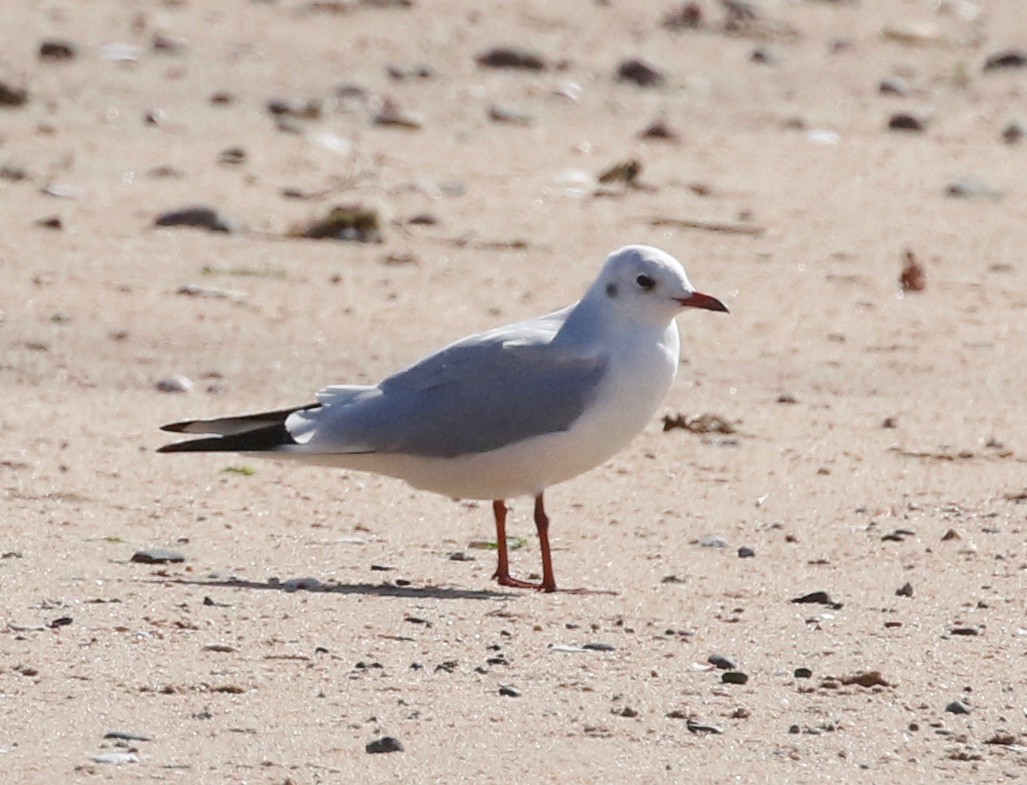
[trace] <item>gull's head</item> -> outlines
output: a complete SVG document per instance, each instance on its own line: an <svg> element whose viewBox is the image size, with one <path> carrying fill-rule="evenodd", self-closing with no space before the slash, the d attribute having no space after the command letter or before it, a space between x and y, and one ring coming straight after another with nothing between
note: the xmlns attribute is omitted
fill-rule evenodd
<svg viewBox="0 0 1027 785"><path fill-rule="evenodd" d="M665 325L685 308L696 308L724 312L728 310L718 299L694 290L680 261L658 248L642 245L629 245L614 252L607 259L588 296L606 301L608 307L633 320Z"/></svg>

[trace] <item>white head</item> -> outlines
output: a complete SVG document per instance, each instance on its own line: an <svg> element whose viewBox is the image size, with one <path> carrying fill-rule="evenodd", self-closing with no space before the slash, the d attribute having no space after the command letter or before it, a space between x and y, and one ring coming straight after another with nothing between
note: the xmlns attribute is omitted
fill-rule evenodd
<svg viewBox="0 0 1027 785"><path fill-rule="evenodd" d="M609 255L599 275L585 297L594 303L605 302L604 310L610 310L629 321L665 326L686 307L691 307L724 312L728 310L717 298L696 291L691 284L681 263L671 255L657 248L643 245L629 245Z"/></svg>

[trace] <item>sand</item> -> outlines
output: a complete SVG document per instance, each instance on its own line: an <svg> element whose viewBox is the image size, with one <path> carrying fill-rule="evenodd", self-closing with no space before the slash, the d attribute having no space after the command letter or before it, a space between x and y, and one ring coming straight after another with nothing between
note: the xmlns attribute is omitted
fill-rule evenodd
<svg viewBox="0 0 1027 785"><path fill-rule="evenodd" d="M5 782L371 783L1012 782L1027 778L1027 551L1027 177L1027 141L1006 142L1002 131L1027 119L1024 67L983 68L993 54L1027 46L1027 18L1016 0L757 2L755 20L702 0L698 30L665 27L673 3L435 3L96 1L5 4L0 82L28 90L24 106L0 107L0 310L0 488L0 768ZM683 259L696 286L725 300L732 314L685 313L681 370L663 413L719 416L734 433L663 431L658 419L611 463L547 493L558 582L592 593L544 595L496 587L489 505L435 498L388 479L238 458L155 455L165 421L305 403L324 383L373 381L460 335L572 303L610 251L630 241L659 245ZM289 236L342 204L377 210L382 242L312 240ZM215 207L238 231L153 227L159 215L197 203ZM514 501L515 572L526 576L540 567L528 500ZM495 46L519 46L543 59L544 70L482 68L475 58ZM665 77L650 87L616 80L620 63L642 58ZM922 268L924 288L904 292L898 280L908 251ZM132 562L136 551L178 550L186 561L162 566ZM40 60L39 44L57 38L75 44L72 60ZM598 183L599 174L632 159L642 167L632 182ZM747 683L725 683L710 654L731 658ZM368 755L365 744L395 736L404 751ZM924 130L888 130L893 114L908 113ZM160 392L157 383L183 375L192 392ZM661 119L676 139L639 138ZM384 106L413 128L374 122ZM946 188L968 177L975 192L951 197ZM825 591L829 605L792 602ZM905 94L881 94L882 78ZM295 112L272 116L269 100ZM148 740L104 738L117 730Z"/></svg>

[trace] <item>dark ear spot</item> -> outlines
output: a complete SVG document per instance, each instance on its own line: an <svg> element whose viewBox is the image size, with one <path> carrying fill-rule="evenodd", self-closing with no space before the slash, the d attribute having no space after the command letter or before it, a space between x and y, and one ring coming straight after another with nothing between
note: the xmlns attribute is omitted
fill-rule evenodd
<svg viewBox="0 0 1027 785"><path fill-rule="evenodd" d="M606 290L607 295L611 298L615 298L618 294L618 290L616 284L612 283L607 285Z"/></svg>

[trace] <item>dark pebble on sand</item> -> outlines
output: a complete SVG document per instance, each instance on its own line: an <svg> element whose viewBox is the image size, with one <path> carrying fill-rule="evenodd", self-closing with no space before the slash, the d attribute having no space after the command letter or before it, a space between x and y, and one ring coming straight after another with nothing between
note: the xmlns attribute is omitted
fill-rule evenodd
<svg viewBox="0 0 1027 785"><path fill-rule="evenodd" d="M914 594L914 590L912 584L909 582L905 582L900 588L896 590L896 596L908 597L911 598Z"/></svg>
<svg viewBox="0 0 1027 785"><path fill-rule="evenodd" d="M1002 138L1007 144L1014 144L1022 140L1027 133L1027 127L1022 123L1014 121L1010 123L1003 129Z"/></svg>
<svg viewBox="0 0 1027 785"><path fill-rule="evenodd" d="M212 231L229 233L237 231L239 227L236 222L224 216L215 209L204 205L194 205L164 213L157 217L153 223L158 227L180 227L203 228Z"/></svg>
<svg viewBox="0 0 1027 785"><path fill-rule="evenodd" d="M743 685L747 683L749 679L749 676L743 672L735 670L731 670L722 674L721 679L723 683L739 685Z"/></svg>
<svg viewBox="0 0 1027 785"><path fill-rule="evenodd" d="M546 70L547 64L544 58L533 52L520 48L508 46L502 46L493 48L482 53L475 59L478 66L505 69L516 69L538 71Z"/></svg>
<svg viewBox="0 0 1027 785"><path fill-rule="evenodd" d="M808 679L812 677L812 669L804 667L799 667L794 670L793 674L795 678Z"/></svg>
<svg viewBox="0 0 1027 785"><path fill-rule="evenodd" d="M53 62L58 61L67 61L75 58L77 54L77 50L74 44L68 41L55 39L41 41L38 51L39 59Z"/></svg>
<svg viewBox="0 0 1027 785"><path fill-rule="evenodd" d="M185 556L179 552L163 549L150 549L135 552L130 560L135 563L152 564L159 564L180 563L185 561Z"/></svg>
<svg viewBox="0 0 1027 785"><path fill-rule="evenodd" d="M980 629L976 627L961 626L963 627L956 627L950 630L950 634L957 636L978 636L980 633Z"/></svg>
<svg viewBox="0 0 1027 785"><path fill-rule="evenodd" d="M663 72L643 60L635 58L623 61L618 67L616 77L618 81L631 82L643 87L655 87L663 85L666 81L666 77Z"/></svg>
<svg viewBox="0 0 1027 785"><path fill-rule="evenodd" d="M971 713L972 709L969 705L960 700L956 700L951 702L945 707L945 711L949 713L960 714L967 714Z"/></svg>
<svg viewBox="0 0 1027 785"><path fill-rule="evenodd" d="M983 70L987 71L1012 68L1021 68L1027 66L1027 52L1020 50L1006 50L994 54L987 58L983 66Z"/></svg>
<svg viewBox="0 0 1027 785"><path fill-rule="evenodd" d="M755 553L754 549L748 546L742 546L738 548L737 554L739 558L754 558L756 554Z"/></svg>
<svg viewBox="0 0 1027 785"><path fill-rule="evenodd" d="M888 129L915 132L922 132L926 130L927 124L926 119L911 113L903 112L892 114L888 122Z"/></svg>
<svg viewBox="0 0 1027 785"><path fill-rule="evenodd" d="M368 743L365 747L365 751L370 754L378 754L404 751L403 743L395 737L385 736Z"/></svg>
<svg viewBox="0 0 1027 785"><path fill-rule="evenodd" d="M738 667L737 663L732 659L723 655L714 653L707 658L707 662L722 670L733 670Z"/></svg>
<svg viewBox="0 0 1027 785"><path fill-rule="evenodd" d="M791 602L797 604L820 604L829 605L833 602L829 594L825 591L815 591L792 599Z"/></svg>
<svg viewBox="0 0 1027 785"><path fill-rule="evenodd" d="M4 82L0 82L0 107L21 107L28 103L29 94L26 88Z"/></svg>
<svg viewBox="0 0 1027 785"><path fill-rule="evenodd" d="M39 219L34 223L39 227L56 230L59 230L63 228L63 223L60 216L50 216L48 217Z"/></svg>
<svg viewBox="0 0 1027 785"><path fill-rule="evenodd" d="M516 698L521 696L521 691L513 686L505 685L501 685L498 691L500 696L512 697Z"/></svg>

